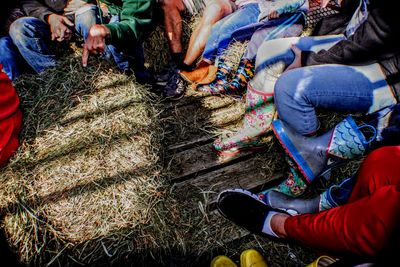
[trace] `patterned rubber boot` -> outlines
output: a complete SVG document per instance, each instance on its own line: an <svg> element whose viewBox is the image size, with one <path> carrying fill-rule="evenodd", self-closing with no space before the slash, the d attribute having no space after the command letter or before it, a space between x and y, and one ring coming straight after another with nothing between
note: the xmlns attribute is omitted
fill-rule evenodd
<svg viewBox="0 0 400 267"><path fill-rule="evenodd" d="M289 165L289 173L286 179L276 186L265 190L259 193L260 198L264 200L268 193L271 191L279 192L287 196L291 197L296 198L300 196L305 192L308 187L308 185L297 168L296 164L290 157L286 156L286 160Z"/></svg>
<svg viewBox="0 0 400 267"><path fill-rule="evenodd" d="M266 142L265 138L265 134L271 130L271 124L275 114L275 107L273 103L273 94L268 94L254 90L249 84L246 99L246 108L244 117L244 121L240 129L232 135L223 135L214 142L213 146L215 151L222 156L233 156L243 151L250 150L259 150L265 147Z"/></svg>
<svg viewBox="0 0 400 267"><path fill-rule="evenodd" d="M334 168L353 159L363 156L370 151L379 147L390 145L398 145L400 142L400 104L396 104L382 109L373 113L359 117L348 116L331 130L323 135L316 137L307 137L300 135L280 120L275 120L272 127L279 140L306 179L309 184L316 178L321 176L325 176Z"/></svg>
<svg viewBox="0 0 400 267"><path fill-rule="evenodd" d="M243 93L246 89L249 81L254 77L255 66L254 65L254 61L247 59L241 59L241 60L235 75L231 82L228 84L226 89L227 93L232 94L239 94Z"/></svg>
<svg viewBox="0 0 400 267"><path fill-rule="evenodd" d="M225 94L226 92L225 88L228 83L227 79L229 74L232 68L228 66L225 61L222 57L218 59L218 67L215 80L207 84L201 84L197 85L196 90L197 90L204 93L208 93L213 95L220 94Z"/></svg>

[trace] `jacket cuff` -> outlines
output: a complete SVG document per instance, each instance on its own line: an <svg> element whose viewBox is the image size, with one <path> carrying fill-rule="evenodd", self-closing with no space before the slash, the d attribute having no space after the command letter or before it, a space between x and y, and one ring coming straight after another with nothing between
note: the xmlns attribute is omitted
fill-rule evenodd
<svg viewBox="0 0 400 267"><path fill-rule="evenodd" d="M39 19L41 20L47 24L48 24L47 18L50 14L51 15L56 13L50 11L49 9L48 11L44 11L44 12L40 14Z"/></svg>

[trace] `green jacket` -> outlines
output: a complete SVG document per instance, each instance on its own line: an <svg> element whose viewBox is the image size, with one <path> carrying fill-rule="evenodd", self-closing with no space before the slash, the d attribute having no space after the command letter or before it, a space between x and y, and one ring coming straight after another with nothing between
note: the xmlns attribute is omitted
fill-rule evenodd
<svg viewBox="0 0 400 267"><path fill-rule="evenodd" d="M155 0L102 0L100 1L107 5L109 12L113 15L118 15L121 21L105 25L111 31L111 38L110 42L125 45L136 42L138 40L143 39L144 35L147 35L151 29L154 12L154 8Z"/></svg>

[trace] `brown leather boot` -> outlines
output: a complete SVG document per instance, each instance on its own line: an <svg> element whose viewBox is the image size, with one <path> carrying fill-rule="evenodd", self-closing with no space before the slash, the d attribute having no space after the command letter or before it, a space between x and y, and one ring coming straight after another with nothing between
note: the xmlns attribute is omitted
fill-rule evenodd
<svg viewBox="0 0 400 267"><path fill-rule="evenodd" d="M204 61L201 61L193 71L180 71L180 73L181 77L189 83L197 83L197 82L202 80L206 77L207 77L210 66L213 66L208 63Z"/></svg>

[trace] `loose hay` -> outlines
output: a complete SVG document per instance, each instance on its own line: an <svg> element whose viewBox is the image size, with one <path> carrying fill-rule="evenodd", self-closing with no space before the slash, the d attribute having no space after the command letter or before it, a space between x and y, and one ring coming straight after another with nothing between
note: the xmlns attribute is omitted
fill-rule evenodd
<svg viewBox="0 0 400 267"><path fill-rule="evenodd" d="M178 259L178 266L199 266L198 258L206 255L202 265L207 266L215 251L234 256L250 246L265 252L270 263L278 265L295 266L311 261L314 255L308 250L251 236L244 240L230 241L244 235L243 231L209 210L208 206L214 199L219 190L214 183L202 188L185 187L178 189L168 183L167 178L171 173L168 166L164 167L164 146L169 145L207 133L218 134L227 127L234 131L240 124L243 111L243 103L231 98L203 97L190 89L186 96L198 100L202 114L197 114L194 122L179 115L160 120L159 115L161 109L156 97L149 93L149 88L135 84L134 79L118 73L109 64L94 60L89 69L83 69L80 65L78 52L74 58L66 58L60 66L39 76L27 76L19 80L16 86L20 94L24 111L24 129L22 135L22 147L7 168L0 171L0 213L2 217L2 226L10 243L23 263L39 266L52 264L62 266L85 264L113 263L117 266L138 262L136 266L143 266L143 259L155 258L156 266ZM146 44L146 59L150 67L157 70L163 69L169 60L168 47L161 30L157 29ZM256 160L268 177L285 169L283 151L279 150L277 142L273 138L265 152L257 156ZM245 44L234 43L228 53L229 62L235 69L244 50ZM223 112L217 111L227 106L237 109L228 126ZM184 28L186 40L199 17L194 17ZM344 171L348 174L357 167L352 165ZM343 175L334 173L336 178ZM341 119L335 116L333 120Z"/></svg>
<svg viewBox="0 0 400 267"><path fill-rule="evenodd" d="M104 63L97 63L90 69L82 69L76 57L64 61L57 69L48 71L40 76L27 76L16 83L20 95L25 116L22 147L7 168L2 170L0 187L1 211L4 217L2 225L11 245L17 249L21 262L40 265L70 258L77 262L91 263L105 256L110 256L126 251L144 249L155 244L152 239L133 240L132 234L144 233L143 228L151 226L157 204L165 191L160 175L162 167L160 162L162 132L158 125L156 103L151 97L148 88L135 84L133 79L120 74Z"/></svg>

